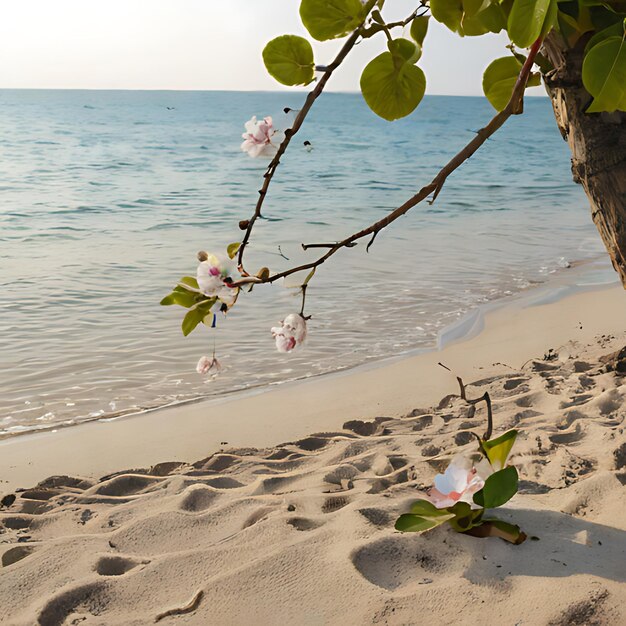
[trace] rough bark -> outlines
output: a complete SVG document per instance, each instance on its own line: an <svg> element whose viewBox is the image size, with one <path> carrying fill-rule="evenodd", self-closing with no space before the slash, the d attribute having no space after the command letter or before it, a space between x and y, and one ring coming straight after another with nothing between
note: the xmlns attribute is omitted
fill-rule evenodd
<svg viewBox="0 0 626 626"><path fill-rule="evenodd" d="M590 201L592 218L598 229L614 266L626 289L626 112L586 114L585 110L592 98L584 89L581 76L584 42L580 41L574 48L568 48L558 34L552 33L545 41L543 51L555 68L544 76L547 89L551 99L556 119L563 138L568 142L572 155L572 170L574 181L582 185Z"/></svg>

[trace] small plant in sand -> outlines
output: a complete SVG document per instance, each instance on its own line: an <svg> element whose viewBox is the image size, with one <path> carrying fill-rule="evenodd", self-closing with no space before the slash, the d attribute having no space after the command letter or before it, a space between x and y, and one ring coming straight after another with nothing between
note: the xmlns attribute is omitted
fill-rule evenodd
<svg viewBox="0 0 626 626"><path fill-rule="evenodd" d="M461 398L472 405L484 401L487 408L488 428L482 437L473 432L478 442L478 451L473 454L459 454L453 458L443 474L438 474L434 480L434 485L427 493L427 497L416 501L411 505L409 513L401 515L395 523L395 529L405 532L424 532L447 522L457 532L478 537L499 537L516 545L525 541L526 535L519 527L491 516L487 511L501 506L510 500L518 491L518 474L515 466L506 465L517 435L517 430L510 430L492 440L492 408L488 392L478 399L468 400L462 379L457 378L461 391Z"/></svg>

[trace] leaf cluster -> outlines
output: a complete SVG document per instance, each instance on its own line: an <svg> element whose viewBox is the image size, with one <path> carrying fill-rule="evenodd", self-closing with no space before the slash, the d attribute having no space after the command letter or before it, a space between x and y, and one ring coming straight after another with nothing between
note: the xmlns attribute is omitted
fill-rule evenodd
<svg viewBox="0 0 626 626"><path fill-rule="evenodd" d="M626 109L626 41L625 34L626 2L615 0L429 0L430 15L425 14L425 5L416 1L416 10L406 20L394 23L386 22L382 14L385 0L301 0L300 15L303 24L312 38L318 41L335 40L356 31L365 39L383 32L387 39L387 48L368 63L361 74L360 87L365 101L374 113L390 122L412 114L423 98L426 87L426 77L418 64L431 17L462 37L477 36L505 31L511 42L511 55L494 60L487 68L483 77L483 90L490 103L499 111L507 105L525 59L515 48L527 48L554 30L570 48L584 36L588 40L583 67L582 83L593 98L588 113ZM269 42L263 52L263 59L269 73L280 83L286 85L307 85L315 80L316 67L312 45L306 38L295 35L282 35ZM543 73L552 69L546 59L540 56L536 61ZM531 73L527 86L540 85L540 73ZM405 29L399 36L392 33L398 28Z"/></svg>

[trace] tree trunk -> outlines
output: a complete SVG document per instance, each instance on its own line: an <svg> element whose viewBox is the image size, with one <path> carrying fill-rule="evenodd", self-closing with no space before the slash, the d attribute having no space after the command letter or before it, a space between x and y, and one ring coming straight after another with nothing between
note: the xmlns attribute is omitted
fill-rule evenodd
<svg viewBox="0 0 626 626"><path fill-rule="evenodd" d="M584 42L580 41L574 48L567 48L558 33L551 33L545 41L543 51L555 68L544 76L546 87L551 99L556 119L563 138L568 142L572 155L572 170L574 181L582 185L590 201L592 218L598 229L614 266L626 289L626 112L585 114L585 109L592 99L583 86L581 76Z"/></svg>

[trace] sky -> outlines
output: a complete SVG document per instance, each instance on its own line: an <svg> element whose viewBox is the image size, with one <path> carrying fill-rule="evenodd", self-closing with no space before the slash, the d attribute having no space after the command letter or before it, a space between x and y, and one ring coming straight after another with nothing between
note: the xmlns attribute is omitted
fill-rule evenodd
<svg viewBox="0 0 626 626"><path fill-rule="evenodd" d="M188 90L271 90L284 88L267 75L260 56L263 46L274 37L285 33L307 35L299 20L297 0L3 0L0 4L0 88L161 89ZM508 54L506 37L491 35L475 38L460 38L432 19L420 64L427 76L427 93L449 95L481 95L481 74L492 59ZM356 47L329 84L328 91L357 91L360 73L369 60L385 49L384 35L380 34ZM417 0L388 0L384 14L390 21L406 17L416 5ZM324 64L331 61L341 42L314 42L316 63ZM542 88L533 88L528 95L542 95Z"/></svg>

